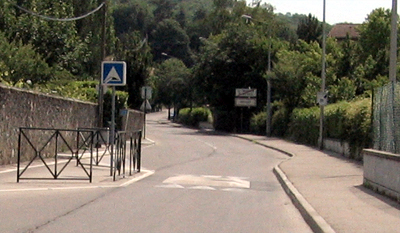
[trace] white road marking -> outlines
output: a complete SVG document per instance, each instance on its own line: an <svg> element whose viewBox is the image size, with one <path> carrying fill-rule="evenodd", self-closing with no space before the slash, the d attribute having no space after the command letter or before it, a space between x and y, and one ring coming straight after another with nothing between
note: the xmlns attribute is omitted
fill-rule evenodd
<svg viewBox="0 0 400 233"><path fill-rule="evenodd" d="M161 188L175 188L184 189L184 186L183 186L176 184L169 184L165 185L158 185L154 187Z"/></svg>
<svg viewBox="0 0 400 233"><path fill-rule="evenodd" d="M164 183L168 183L184 185L201 186L210 186L223 187L244 188L250 188L250 182L246 180L236 177L228 176L230 177L216 176L206 176L186 175L177 175L179 176L170 177L162 182Z"/></svg>
<svg viewBox="0 0 400 233"><path fill-rule="evenodd" d="M191 186L193 187L188 187L188 189L192 189L205 190L217 190L215 188L208 186Z"/></svg>

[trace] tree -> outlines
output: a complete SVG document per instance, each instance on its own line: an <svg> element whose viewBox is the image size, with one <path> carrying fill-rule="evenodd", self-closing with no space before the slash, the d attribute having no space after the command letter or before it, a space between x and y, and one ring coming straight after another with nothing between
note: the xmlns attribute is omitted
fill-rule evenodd
<svg viewBox="0 0 400 233"><path fill-rule="evenodd" d="M167 19L158 23L155 29L151 35L151 43L153 50L153 54L156 60L160 61L167 58L161 54L167 54L170 56L178 58L182 60L186 65L190 67L193 63L192 54L189 45L190 41L188 36L185 31L181 27L177 21L171 19Z"/></svg>
<svg viewBox="0 0 400 233"><path fill-rule="evenodd" d="M117 59L125 61L127 64L127 84L126 89L129 94L128 103L128 107L135 109L139 109L142 103L142 100L140 94L140 89L145 85L147 80L149 76L149 68L151 65L152 58L151 54L151 50L148 44L144 41L139 32L135 31L137 32L132 32L121 35L120 41L118 46L117 55Z"/></svg>
<svg viewBox="0 0 400 233"><path fill-rule="evenodd" d="M318 19L310 14L307 17L303 18L299 24L297 30L297 34L299 39L306 41L308 43L315 41L320 41L320 37L322 36L322 26Z"/></svg>
<svg viewBox="0 0 400 233"><path fill-rule="evenodd" d="M174 58L170 58L161 63L155 71L155 75L157 79L155 83L157 95L156 101L160 104L165 105L169 107L173 105L175 109L175 112L179 112L180 108L188 106L190 101L190 95L192 83L190 82L191 78L191 72L181 60Z"/></svg>
<svg viewBox="0 0 400 233"><path fill-rule="evenodd" d="M176 7L176 3L172 0L153 0L150 2L156 6L156 7L154 11L153 11L155 22L156 23L158 23L162 21L167 19L171 19L173 15L174 8Z"/></svg>
<svg viewBox="0 0 400 233"><path fill-rule="evenodd" d="M382 8L379 8L374 10L368 15L367 19L359 28L360 33L360 37L358 43L360 47L359 56L359 64L365 63L367 59L371 59L376 62L370 73L366 73L366 78L369 80L375 79L379 75L388 75L389 54L390 34L391 28L390 24L391 20L391 14L390 10L386 10Z"/></svg>
<svg viewBox="0 0 400 233"><path fill-rule="evenodd" d="M214 117L214 121L216 129L231 131L235 129L240 129L240 115L234 105L235 89L252 87L258 89L258 108L253 109L246 111L244 116L246 128L248 128L248 123L252 112L260 110L265 103L265 99L266 81L263 75L266 71L269 42L265 36L258 33L256 27L250 27L244 23L237 25L233 25L223 33L204 41L204 47L201 48L198 62L194 69L194 74L197 99L203 99L205 103L211 106Z"/></svg>

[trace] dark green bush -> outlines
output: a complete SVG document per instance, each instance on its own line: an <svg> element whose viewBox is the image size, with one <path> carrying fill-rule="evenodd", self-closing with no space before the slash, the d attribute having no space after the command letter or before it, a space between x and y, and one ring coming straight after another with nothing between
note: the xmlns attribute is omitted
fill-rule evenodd
<svg viewBox="0 0 400 233"><path fill-rule="evenodd" d="M195 108L191 108L193 109L187 108L181 109L179 112L179 122L186 125L196 127L198 127L200 121L201 122L207 122L209 118L210 112L207 108L199 107Z"/></svg>
<svg viewBox="0 0 400 233"><path fill-rule="evenodd" d="M288 131L290 139L294 140L294 141L311 145L317 145L318 141L319 131L319 107L312 107L314 108L295 109L292 113Z"/></svg>
<svg viewBox="0 0 400 233"><path fill-rule="evenodd" d="M254 113L252 117L250 120L250 128L251 132L261 135L265 135L266 131L266 125L267 113L265 112L266 111L255 114Z"/></svg>
<svg viewBox="0 0 400 233"><path fill-rule="evenodd" d="M342 102L326 106L324 111L325 121L324 128L325 126L326 137L346 141L349 143L351 156L357 160L361 160L360 153L362 149L369 146L371 142L370 132L371 124L371 98L367 98L352 102ZM292 114L289 129L289 135L292 140L311 145L318 145L320 110L317 106L312 108L302 109L295 109Z"/></svg>
<svg viewBox="0 0 400 233"><path fill-rule="evenodd" d="M271 127L271 131L272 135L280 137L284 137L286 134L290 120L289 112L286 107L285 107L282 105L277 107L279 108L273 113Z"/></svg>

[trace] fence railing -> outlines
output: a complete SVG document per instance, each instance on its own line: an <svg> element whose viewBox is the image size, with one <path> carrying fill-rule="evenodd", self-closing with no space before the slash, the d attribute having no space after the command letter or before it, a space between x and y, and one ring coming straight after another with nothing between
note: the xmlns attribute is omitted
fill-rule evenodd
<svg viewBox="0 0 400 233"><path fill-rule="evenodd" d="M111 157L111 166L114 182L116 179L116 175L125 177L128 172L130 176L135 172L140 172L141 166L141 145L142 131L127 132L125 131L120 131L116 133L115 147L114 149L115 153Z"/></svg>
<svg viewBox="0 0 400 233"><path fill-rule="evenodd" d="M88 180L92 183L93 137L93 131L87 130L49 129L51 128L19 128L18 145L17 183L22 179L54 179L77 180ZM36 159L37 160L41 161L51 176L51 178L41 177L23 177L24 174ZM81 167L87 177L70 176L66 177L61 177L61 174L74 158L76 161L76 166ZM90 157L90 161L89 165L85 165L81 162L82 156L78 155L86 150L88 149ZM22 156L28 161L27 165L23 167L21 166ZM67 161L59 163L60 156ZM81 136L86 133L91 137L84 138ZM54 161L54 166L51 166L49 159Z"/></svg>
<svg viewBox="0 0 400 233"><path fill-rule="evenodd" d="M78 128L78 130L85 130L80 132L81 136L86 140L85 143L90 140L92 136L93 138L93 145L95 148L95 154L93 157L93 161L94 165L99 166L101 161L102 161L106 154L111 154L111 148L110 129L108 128ZM105 146L105 150L99 150L103 145ZM84 151L80 154L81 158L86 151ZM92 130L93 134L88 134L87 132Z"/></svg>
<svg viewBox="0 0 400 233"><path fill-rule="evenodd" d="M18 151L17 183L22 179L53 179L76 180L88 180L92 183L92 169L94 165L99 166L101 161L106 155L110 155L110 162L106 166L110 166L110 175L115 182L117 176L124 177L140 171L141 167L141 146L142 130L132 132L122 131L117 132L114 140L109 137L109 128L80 128L76 130L43 128L19 128ZM40 177L27 177L23 176L28 169L37 160L41 162L50 174L52 178ZM76 160L76 166L81 167L86 177L72 176L62 177L61 174L72 160ZM26 166L21 165L23 159L28 162ZM104 150L99 150L102 144L106 146ZM62 163L58 163L60 158L64 159Z"/></svg>

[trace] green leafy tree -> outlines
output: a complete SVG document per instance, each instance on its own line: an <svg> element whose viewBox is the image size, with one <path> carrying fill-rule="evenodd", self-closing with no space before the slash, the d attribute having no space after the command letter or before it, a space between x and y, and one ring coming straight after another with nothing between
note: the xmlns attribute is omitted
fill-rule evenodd
<svg viewBox="0 0 400 233"><path fill-rule="evenodd" d="M193 64L192 53L189 46L190 41L186 31L182 29L180 25L177 21L171 19L167 19L158 23L155 29L151 35L151 43L154 55L156 60L163 60L167 58L162 54L168 54L169 56L178 58L182 60L187 66L191 66Z"/></svg>
<svg viewBox="0 0 400 233"><path fill-rule="evenodd" d="M50 69L46 62L35 51L32 45L24 45L20 42L15 42L9 43L3 33L0 33L0 79L4 82L6 82L11 85L16 85L19 81L24 83L29 80L32 84L44 83L48 81L52 78L56 78L58 74L54 74L52 69Z"/></svg>
<svg viewBox="0 0 400 233"><path fill-rule="evenodd" d="M267 57L269 46L268 40L264 35L260 35L255 27L250 27L243 23L240 25L233 25L224 33L204 41L204 46L201 50L201 55L194 71L196 81L195 86L197 90L197 95L199 99L205 98L205 103L209 104L213 111L215 127L219 129L231 131L234 129L240 129L240 119L234 105L235 89L238 88L256 87L259 91L258 108L252 110L257 111L264 105L265 99L266 81L264 77L267 65ZM251 111L246 111L244 118L248 124L251 115Z"/></svg>
<svg viewBox="0 0 400 233"><path fill-rule="evenodd" d="M157 102L164 105L169 107L174 105L175 109L175 112L179 112L180 108L188 106L190 101L190 96L192 84L190 81L191 79L191 72L181 60L174 58L170 58L161 63L155 71L155 75L157 78L156 84L155 82L157 93Z"/></svg>
<svg viewBox="0 0 400 233"><path fill-rule="evenodd" d="M307 42L308 43L315 41L320 41L320 39L322 35L322 25L318 20L318 19L310 14L302 20L301 20L298 26L297 31L298 38Z"/></svg>
<svg viewBox="0 0 400 233"><path fill-rule="evenodd" d="M139 32L131 32L122 35L120 41L118 48L117 54L117 58L126 62L127 64L127 85L126 89L129 94L128 103L128 107L135 109L139 109L142 103L142 100L140 94L140 89L145 85L147 80L149 76L149 70L152 63L152 59L151 52L149 45L144 41Z"/></svg>
<svg viewBox="0 0 400 233"><path fill-rule="evenodd" d="M373 65L369 71L364 78L371 80L375 79L379 75L388 75L389 54L391 23L391 14L390 10L386 10L382 8L378 8L373 11L368 15L367 20L363 24L359 26L360 36L358 43L360 47L359 56L359 64L367 63L367 60L370 59L374 60L374 63L368 61L369 65Z"/></svg>

